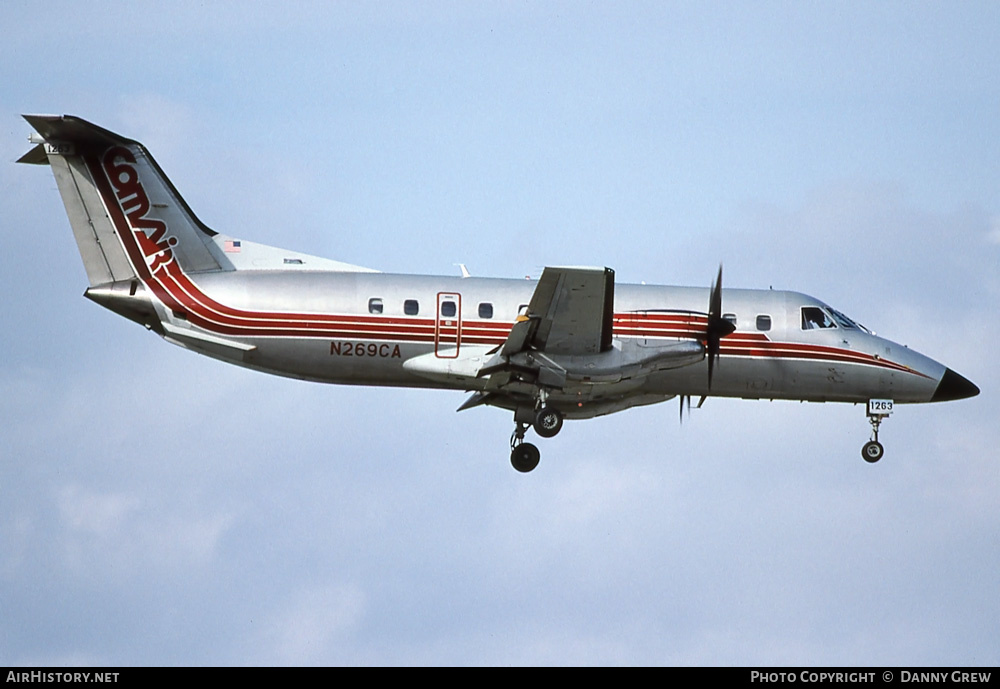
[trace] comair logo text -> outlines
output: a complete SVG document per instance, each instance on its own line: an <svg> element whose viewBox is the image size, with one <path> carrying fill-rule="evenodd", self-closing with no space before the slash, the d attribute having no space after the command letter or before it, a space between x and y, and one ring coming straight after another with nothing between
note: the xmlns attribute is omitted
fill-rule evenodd
<svg viewBox="0 0 1000 689"><path fill-rule="evenodd" d="M176 237L166 237L167 229L166 224L160 220L145 217L150 209L150 202L134 165L136 160L132 152L121 146L111 147L104 155L102 165L115 190L117 198L126 216L151 272L155 273L160 267L170 263L174 257L170 247L177 245Z"/></svg>

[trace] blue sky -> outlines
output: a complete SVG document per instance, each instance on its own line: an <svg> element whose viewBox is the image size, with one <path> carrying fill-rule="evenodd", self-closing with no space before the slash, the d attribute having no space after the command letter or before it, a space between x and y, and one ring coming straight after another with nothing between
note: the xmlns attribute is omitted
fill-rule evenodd
<svg viewBox="0 0 1000 689"><path fill-rule="evenodd" d="M0 51L0 243L0 354L0 664L999 664L997 384L1000 229L1000 10L995 3L304 3L296 4L7 2L0 9L6 36ZM456 275L459 261L478 275L521 277L550 264L610 265L623 282L709 285L721 260L730 286L788 288L814 294L886 336L943 361L982 387L979 398L949 404L902 407L883 426L886 459L871 467L858 456L869 430L861 407L712 399L680 427L674 403L568 425L543 447L542 465L529 476L516 475L507 462L508 413L482 408L455 415L462 394L322 386L268 377L189 354L80 297L87 281L49 171L10 164L28 148L22 113L72 113L145 143L204 222L227 234L389 271Z"/></svg>

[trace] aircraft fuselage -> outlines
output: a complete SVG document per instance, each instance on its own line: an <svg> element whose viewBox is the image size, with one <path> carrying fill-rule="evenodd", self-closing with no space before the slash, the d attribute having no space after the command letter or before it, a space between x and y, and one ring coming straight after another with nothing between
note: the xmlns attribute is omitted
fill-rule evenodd
<svg viewBox="0 0 1000 689"><path fill-rule="evenodd" d="M177 290L184 308L168 309L140 287L133 297L125 284L116 289L92 288L87 295L101 303L100 294L118 293L107 305L118 311L129 301L157 312L150 325L167 324L166 338L205 354L275 374L328 383L483 390L487 381L473 374L506 339L518 314L530 301L536 281L524 280L291 270L193 274L190 280L206 298L196 298ZM625 394L641 404L681 395L866 403L870 398L891 398L898 402L932 402L947 367L915 351L860 328L834 324L825 328L803 329L802 308L829 308L822 301L794 291L723 289L724 315L736 323L736 330L722 340L719 365L709 391L703 364L672 367L631 378L627 371L593 377L551 398L571 419L603 414ZM614 306L614 348L619 351L699 339L704 327L708 289L625 284L616 286ZM442 365L415 371L405 363L423 356ZM468 362L469 376L446 370L450 361ZM226 304L226 311L210 307L211 303Z"/></svg>

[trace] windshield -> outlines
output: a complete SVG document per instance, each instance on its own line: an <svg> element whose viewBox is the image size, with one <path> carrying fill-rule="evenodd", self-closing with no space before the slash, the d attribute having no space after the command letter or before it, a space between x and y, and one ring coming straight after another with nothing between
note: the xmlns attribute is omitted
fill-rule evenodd
<svg viewBox="0 0 1000 689"><path fill-rule="evenodd" d="M801 308L801 326L803 330L839 328L860 330L871 334L871 331L842 313L830 307L807 306Z"/></svg>
<svg viewBox="0 0 1000 689"><path fill-rule="evenodd" d="M864 326L858 323L835 309L829 308L829 312L841 327L852 329L858 329L870 333L871 331Z"/></svg>

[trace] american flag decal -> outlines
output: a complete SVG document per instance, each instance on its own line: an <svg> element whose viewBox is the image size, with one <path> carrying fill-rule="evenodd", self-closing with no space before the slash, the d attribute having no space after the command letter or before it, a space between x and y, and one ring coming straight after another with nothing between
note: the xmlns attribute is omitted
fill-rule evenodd
<svg viewBox="0 0 1000 689"><path fill-rule="evenodd" d="M224 251L228 253L239 253L241 250L241 240L226 240L224 243Z"/></svg>

